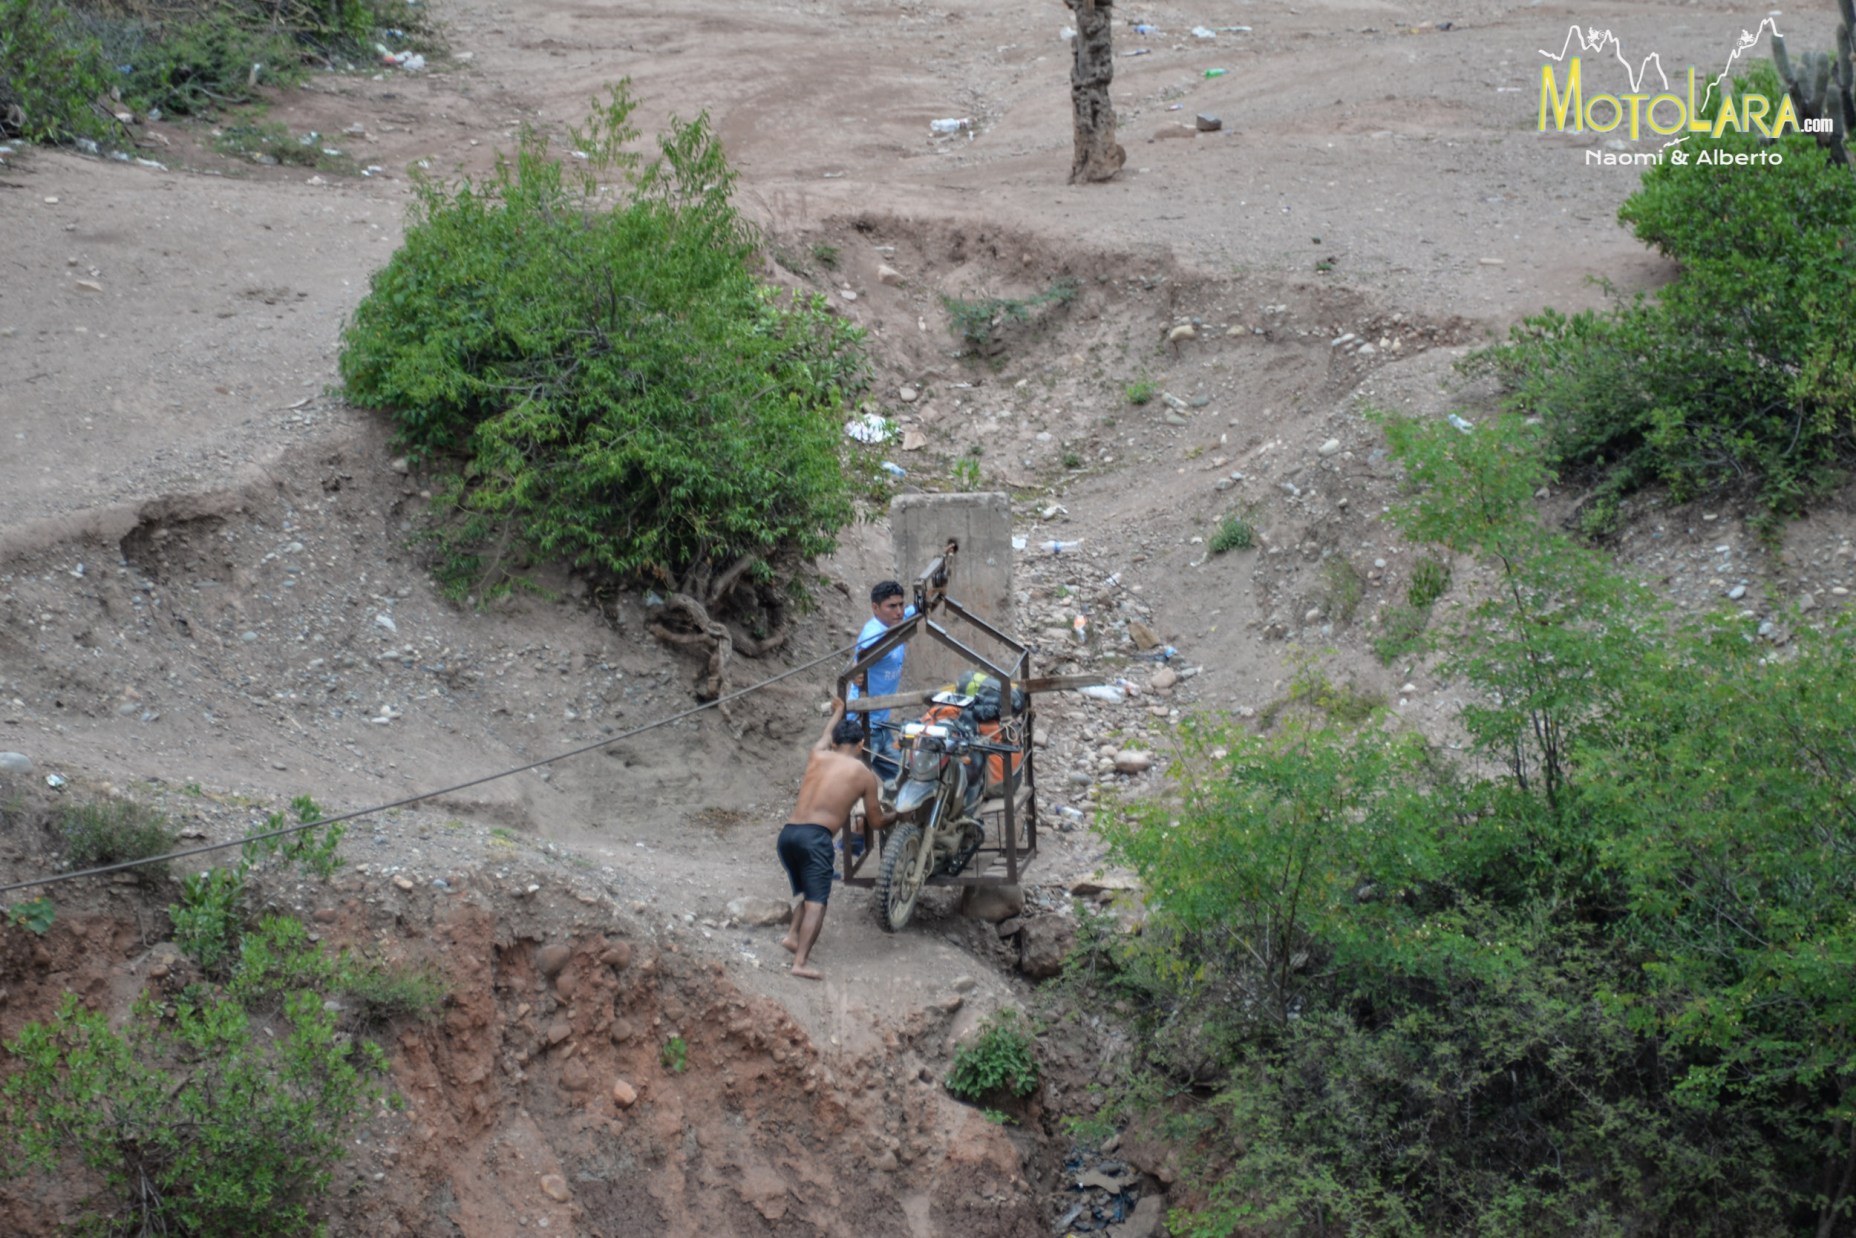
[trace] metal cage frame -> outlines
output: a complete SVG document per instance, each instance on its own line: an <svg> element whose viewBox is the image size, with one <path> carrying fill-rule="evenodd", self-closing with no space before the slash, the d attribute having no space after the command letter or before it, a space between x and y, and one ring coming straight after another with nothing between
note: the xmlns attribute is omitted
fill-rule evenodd
<svg viewBox="0 0 1856 1238"><path fill-rule="evenodd" d="M981 802L981 817L997 814L1000 829L983 844L965 869L957 875L930 875L927 885L1016 885L1037 851L1038 820L1034 768L1034 702L1030 684L1030 648L967 609L946 592L959 545L950 539L942 552L914 581L914 614L896 624L867 648L837 679L837 698L846 699L848 686L894 649L923 634L945 646L1000 682L1001 730L1004 741L1021 749L1019 761L1005 760L1004 795ZM875 842L858 855L850 845L844 846L842 884L858 888L873 888L877 879L858 872L887 845L890 826L883 826ZM994 661L960 639L934 616L954 615L1006 649L1008 661ZM846 701L846 713L866 713L927 703L930 692L918 691L881 697L862 697ZM1023 701L1022 708L1013 709L1015 696Z"/></svg>

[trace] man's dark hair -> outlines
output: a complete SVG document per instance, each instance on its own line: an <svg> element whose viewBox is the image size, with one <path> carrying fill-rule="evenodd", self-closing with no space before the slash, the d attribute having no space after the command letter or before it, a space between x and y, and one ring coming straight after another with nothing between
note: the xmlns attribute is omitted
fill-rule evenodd
<svg viewBox="0 0 1856 1238"><path fill-rule="evenodd" d="M866 738L865 728L861 720L855 717L845 717L836 724L832 733L832 741L834 745L846 745L862 743Z"/></svg>
<svg viewBox="0 0 1856 1238"><path fill-rule="evenodd" d="M890 597L906 595L902 585L894 580L884 580L879 582L871 589L870 598L872 606L879 605Z"/></svg>

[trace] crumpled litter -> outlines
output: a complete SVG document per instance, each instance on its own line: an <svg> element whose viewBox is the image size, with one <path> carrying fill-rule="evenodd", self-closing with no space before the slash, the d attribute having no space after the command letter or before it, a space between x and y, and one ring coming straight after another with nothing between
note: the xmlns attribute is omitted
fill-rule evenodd
<svg viewBox="0 0 1856 1238"><path fill-rule="evenodd" d="M875 412L866 412L845 423L845 434L858 442L869 444L884 443L895 436L895 426L890 420Z"/></svg>

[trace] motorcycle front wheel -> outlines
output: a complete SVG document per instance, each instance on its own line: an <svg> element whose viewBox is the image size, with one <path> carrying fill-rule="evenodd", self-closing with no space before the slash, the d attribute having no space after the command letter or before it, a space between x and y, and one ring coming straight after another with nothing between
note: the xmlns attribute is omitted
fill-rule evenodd
<svg viewBox="0 0 1856 1238"><path fill-rule="evenodd" d="M878 877L874 888L876 913L880 925L885 931L896 932L903 928L911 917L921 889L920 854L923 843L922 829L918 824L910 823L896 827L884 848Z"/></svg>

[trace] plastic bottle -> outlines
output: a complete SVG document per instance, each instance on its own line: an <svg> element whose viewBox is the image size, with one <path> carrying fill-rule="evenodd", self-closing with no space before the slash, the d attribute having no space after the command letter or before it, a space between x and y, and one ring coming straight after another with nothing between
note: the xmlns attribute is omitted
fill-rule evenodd
<svg viewBox="0 0 1856 1238"><path fill-rule="evenodd" d="M1107 703L1123 703L1126 699L1126 692L1121 688L1114 685L1091 685L1077 689L1084 695L1089 698Z"/></svg>
<svg viewBox="0 0 1856 1238"><path fill-rule="evenodd" d="M1073 638L1077 644L1086 644L1088 639L1088 617L1080 614L1073 618L1071 625Z"/></svg>
<svg viewBox="0 0 1856 1238"><path fill-rule="evenodd" d="M1082 543L1081 539L1073 540L1065 540L1051 539L1041 543L1039 547L1049 553L1056 554L1071 552L1080 547Z"/></svg>
<svg viewBox="0 0 1856 1238"><path fill-rule="evenodd" d="M960 118L944 118L931 121L931 133L938 135L949 135L957 133L969 127L971 123L970 119Z"/></svg>
<svg viewBox="0 0 1856 1238"><path fill-rule="evenodd" d="M907 476L906 469L891 461L885 461L880 465L883 471L897 478L902 478Z"/></svg>
<svg viewBox="0 0 1856 1238"><path fill-rule="evenodd" d="M1211 68L1204 71L1203 76L1208 79L1220 77L1226 75L1227 70L1223 68Z"/></svg>

